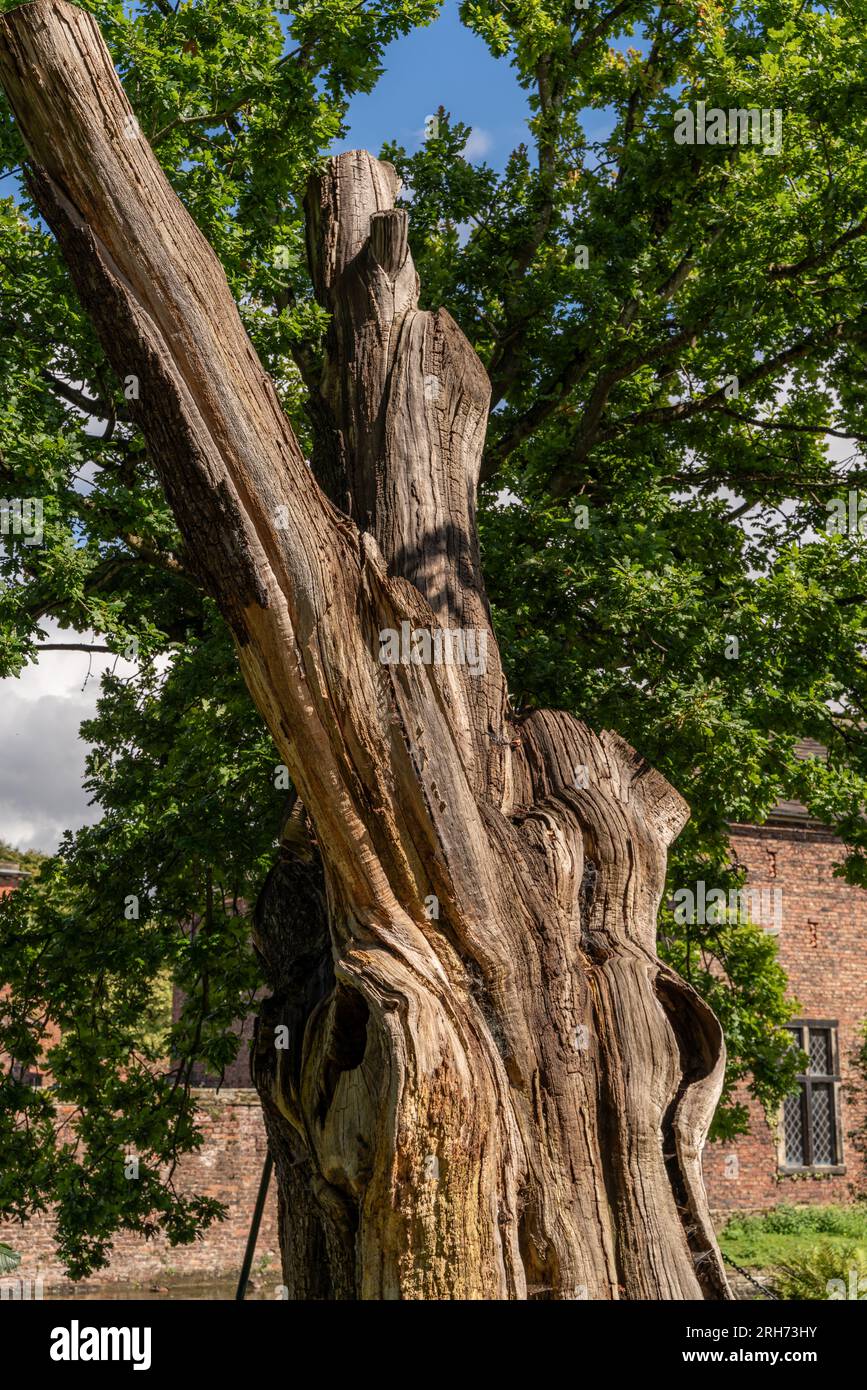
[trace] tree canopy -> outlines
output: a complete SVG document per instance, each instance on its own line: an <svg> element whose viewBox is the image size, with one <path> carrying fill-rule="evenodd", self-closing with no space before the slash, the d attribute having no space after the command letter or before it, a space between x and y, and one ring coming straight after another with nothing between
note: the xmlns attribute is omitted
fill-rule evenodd
<svg viewBox="0 0 867 1390"><path fill-rule="evenodd" d="M764 818L780 798L798 799L844 839L851 881L867 884L864 621L867 563L858 510L863 468L867 198L863 1L574 5L565 0L461 4L461 21L513 72L531 107L526 139L499 169L463 156L470 128L441 108L421 150L385 147L403 180L413 250L429 304L446 305L483 359L493 384L481 517L485 570L515 708L564 707L627 738L689 801L693 817L671 853L670 884L737 884L727 825ZM138 383L112 375L23 181L0 206L0 495L43 500L42 544L4 535L0 600L0 674L15 675L37 655L47 617L135 658L137 675L107 677L89 737L88 787L103 812L0 909L0 974L9 986L0 1046L21 1063L36 1061L47 1022L61 1029L49 1060L57 1087L44 1095L10 1081L1 1098L0 1210L17 1217L57 1201L61 1249L75 1275L101 1265L118 1225L187 1239L219 1213L213 1201L177 1194L164 1169L197 1143L188 1085L195 1061L218 1073L238 1046L230 1025L248 1006L259 980L238 905L253 901L272 861L291 801L269 737L245 692L224 625L198 586L128 405ZM327 317L314 300L306 262L302 200L307 179L345 129L349 100L377 83L390 41L437 17L434 0L295 3L280 13L262 0L225 5L146 0L130 14L117 4L91 3L139 121L174 187L222 261L249 334L315 467L323 405L319 382ZM716 1133L734 1135L747 1121L731 1087L743 1076L769 1107L791 1084L785 981L769 938L747 922L681 926L663 909L668 958L703 991L725 1025L731 1062ZM675 143L675 111L702 101L709 107L782 111L782 147ZM4 104L0 137L1 167L19 171L25 150ZM167 977L184 988L188 1008L174 1027L159 1009ZM71 1136L55 1137L56 1102L78 1108ZM800 760L795 743L806 736L823 743L828 760ZM142 1180L126 1183L118 1154L137 1153Z"/></svg>

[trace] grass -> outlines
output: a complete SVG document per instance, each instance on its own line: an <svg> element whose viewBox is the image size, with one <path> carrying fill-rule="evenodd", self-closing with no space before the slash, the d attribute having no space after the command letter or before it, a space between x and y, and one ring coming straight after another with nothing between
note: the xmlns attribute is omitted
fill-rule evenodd
<svg viewBox="0 0 867 1390"><path fill-rule="evenodd" d="M751 1269L773 1272L812 1262L830 1267L838 1258L842 1272L854 1262L867 1268L867 1204L850 1206L797 1206L783 1205L765 1213L754 1215L734 1215L719 1236L721 1249L734 1263Z"/></svg>

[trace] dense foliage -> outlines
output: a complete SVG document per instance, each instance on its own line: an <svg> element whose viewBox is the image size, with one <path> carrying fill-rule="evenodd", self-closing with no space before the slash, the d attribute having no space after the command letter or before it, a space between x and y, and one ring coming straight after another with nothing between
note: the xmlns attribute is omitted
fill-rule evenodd
<svg viewBox="0 0 867 1390"><path fill-rule="evenodd" d="M781 796L801 800L850 845L846 873L867 884L864 616L867 554L859 528L828 527L863 482L867 165L863 156L865 0L624 3L578 9L567 0L480 1L461 5L462 22L513 72L531 107L527 138L500 171L462 157L469 128L443 110L421 150L386 149L402 174L425 304L446 304L483 357L494 385L481 514L486 573L516 709L560 705L622 733L680 789L693 816L672 855L671 884L738 885L726 825L762 819ZM47 1026L61 1030L49 1057L57 1088L43 1094L9 1081L0 1099L0 1209L16 1217L58 1200L62 1249L74 1274L100 1265L118 1224L187 1239L217 1214L211 1202L176 1194L164 1169L197 1142L186 1085L196 1060L217 1074L236 1048L229 1024L247 1005L257 980L239 910L257 894L278 837L286 798L272 748L239 679L226 632L189 574L170 513L125 406L132 384L110 374L52 243L20 183L0 208L0 494L43 499L43 544L8 536L0 563L0 674L15 675L36 654L47 616L135 657L138 675L108 678L92 725L88 787L105 811L0 910L0 975L9 984L0 1045L20 1063L35 1061ZM435 0L301 0L281 14L263 0L144 1L130 15L118 4L92 3L139 120L177 191L220 257L252 338L306 447L311 447L324 319L312 299L305 261L301 200L307 176L342 132L349 98L375 86L389 41L436 16ZM772 1107L791 1083L785 983L769 937L745 922L679 925L666 907L660 929L667 956L712 1002L728 1033L731 1084L750 1073L755 1095ZM783 149L674 143L675 110L705 98L710 106L782 110ZM0 166L17 170L25 156L9 114L0 114ZM170 1030L158 1005L170 977L185 990L187 1010ZM746 1114L728 1093L716 1132L736 1134ZM828 749L827 760L799 760L795 741L811 735ZM72 1104L78 1118L55 1138L57 1102Z"/></svg>

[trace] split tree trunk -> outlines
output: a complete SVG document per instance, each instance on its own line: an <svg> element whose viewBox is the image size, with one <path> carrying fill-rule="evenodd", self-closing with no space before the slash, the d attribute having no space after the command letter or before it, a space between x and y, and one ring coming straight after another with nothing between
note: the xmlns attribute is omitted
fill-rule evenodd
<svg viewBox="0 0 867 1390"><path fill-rule="evenodd" d="M730 1296L706 1208L699 1156L721 1086L725 1048L710 1009L655 956L655 922L669 844L688 815L681 798L616 735L597 736L567 713L512 718L479 565L474 504L490 394L484 368L447 312L423 312L393 169L360 151L337 157L308 192L309 253L317 296L334 314L319 404L315 478L244 332L218 261L175 196L143 138L127 138L130 110L94 20L59 0L38 0L0 19L0 76L31 154L31 184L117 375L140 380L135 412L183 535L188 559L219 605L234 635L244 676L300 794L294 831L257 907L256 934L275 990L258 1033L256 1068L278 1170L285 1280L293 1297L686 1299ZM467 633L486 661L381 663L383 632Z"/></svg>

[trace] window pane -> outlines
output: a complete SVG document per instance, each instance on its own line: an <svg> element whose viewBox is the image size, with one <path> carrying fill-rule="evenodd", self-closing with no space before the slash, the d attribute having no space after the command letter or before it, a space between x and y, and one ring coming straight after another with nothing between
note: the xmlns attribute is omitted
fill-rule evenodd
<svg viewBox="0 0 867 1390"><path fill-rule="evenodd" d="M39 1088L42 1084L42 1078L40 1074L30 1069L22 1063L13 1063L11 1070L11 1074L13 1078L24 1084L34 1088Z"/></svg>
<svg viewBox="0 0 867 1390"><path fill-rule="evenodd" d="M818 1029L810 1028L809 1033L809 1072L814 1075L832 1075L832 1057L831 1034L829 1029Z"/></svg>
<svg viewBox="0 0 867 1390"><path fill-rule="evenodd" d="M805 1162L805 1151L802 1112L802 1102L803 1088L799 1088L798 1092L787 1096L784 1101L783 1120L785 1165L790 1167L803 1166Z"/></svg>
<svg viewBox="0 0 867 1390"><path fill-rule="evenodd" d="M835 1163L833 1120L833 1087L828 1084L815 1084L812 1088L812 1107L811 1114L813 1149L813 1165L829 1166Z"/></svg>

